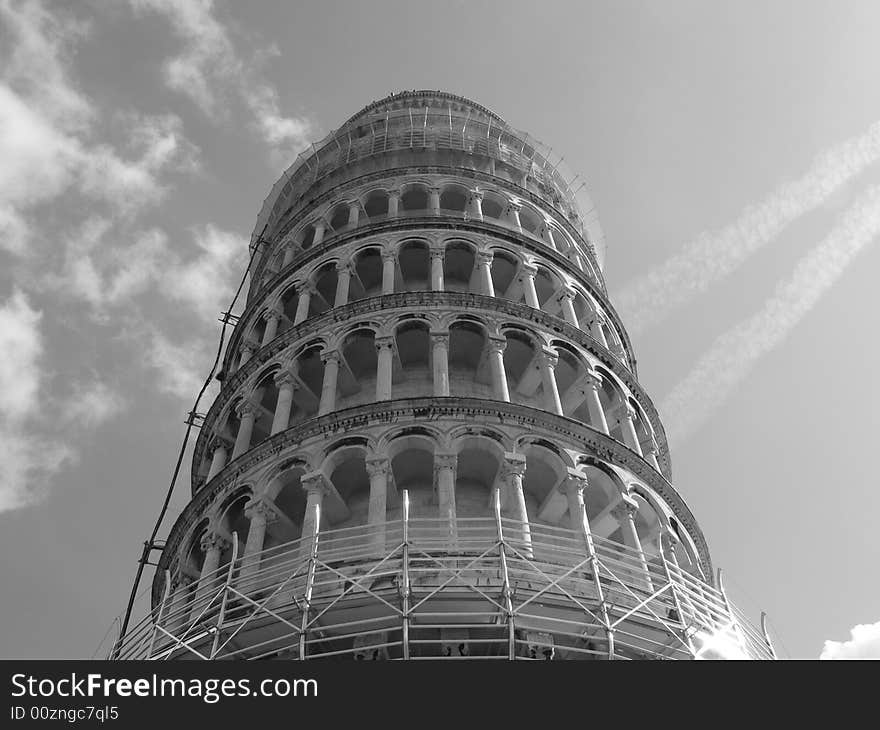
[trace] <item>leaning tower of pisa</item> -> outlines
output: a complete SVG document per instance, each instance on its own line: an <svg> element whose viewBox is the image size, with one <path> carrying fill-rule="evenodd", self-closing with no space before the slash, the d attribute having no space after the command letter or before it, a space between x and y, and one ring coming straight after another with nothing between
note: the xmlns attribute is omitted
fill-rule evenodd
<svg viewBox="0 0 880 730"><path fill-rule="evenodd" d="M672 484L667 441L655 407L638 380L632 344L605 291L603 234L582 182L544 145L475 102L440 91L412 91L373 102L299 157L266 197L254 230L247 302L226 348L219 394L202 421L192 464L192 498L167 537L152 587L152 610L119 642L118 657L290 659L342 656L358 659L474 658L529 659L691 658L701 656L773 657L768 636L731 605L713 570L706 542L693 514Z"/></svg>

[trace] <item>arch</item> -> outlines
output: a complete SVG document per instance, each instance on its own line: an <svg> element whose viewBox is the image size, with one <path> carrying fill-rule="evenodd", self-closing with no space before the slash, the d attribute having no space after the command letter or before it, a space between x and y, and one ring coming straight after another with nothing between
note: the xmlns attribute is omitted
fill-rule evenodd
<svg viewBox="0 0 880 730"><path fill-rule="evenodd" d="M544 405L542 398L543 394L542 374L537 358L540 346L533 334L519 327L508 325L501 329L507 343L503 355L503 359L510 397L513 402L540 408Z"/></svg>
<svg viewBox="0 0 880 730"><path fill-rule="evenodd" d="M312 317L329 310L334 306L338 279L336 260L323 263L315 270L311 277L314 290L310 298L308 316Z"/></svg>
<svg viewBox="0 0 880 730"><path fill-rule="evenodd" d="M312 341L302 346L293 358L291 369L295 381L289 425L293 425L301 422L316 415L318 411L323 381L325 365L321 356L324 345L322 341Z"/></svg>
<svg viewBox="0 0 880 730"><path fill-rule="evenodd" d="M396 357L393 364L392 377L395 398L424 396L432 393L431 347L428 321L424 319L410 318L396 324L394 331Z"/></svg>
<svg viewBox="0 0 880 730"><path fill-rule="evenodd" d="M397 263L401 286L395 285L395 290L410 291L425 291L430 290L430 255L428 243L423 239L409 239L402 242L398 248Z"/></svg>
<svg viewBox="0 0 880 730"><path fill-rule="evenodd" d="M363 206L365 215L372 220L380 219L386 217L389 212L389 196L386 190L376 189L367 193L363 199Z"/></svg>
<svg viewBox="0 0 880 730"><path fill-rule="evenodd" d="M440 207L443 212L463 213L467 208L467 203L471 192L464 186L456 183L448 183L442 186L440 196Z"/></svg>
<svg viewBox="0 0 880 730"><path fill-rule="evenodd" d="M498 220L502 219L508 204L508 200L503 196L494 191L486 190L483 195L482 206L483 217Z"/></svg>
<svg viewBox="0 0 880 730"><path fill-rule="evenodd" d="M365 298L380 295L382 291L382 249L377 245L369 245L358 250L353 257L352 276L349 291L349 301L354 301Z"/></svg>
<svg viewBox="0 0 880 730"><path fill-rule="evenodd" d="M427 211L429 206L429 201L428 186L420 182L410 182L401 186L402 192L400 200L400 208L407 213Z"/></svg>
<svg viewBox="0 0 880 730"><path fill-rule="evenodd" d="M484 323L470 318L460 317L449 325L449 334L448 366L450 383L450 393L454 395L469 395L475 397L492 397L491 374L486 355L486 350L488 343L488 332Z"/></svg>
<svg viewBox="0 0 880 730"><path fill-rule="evenodd" d="M500 247L492 247L491 251L493 255L490 272L496 297L502 298L517 302L523 300L523 290L522 281L518 278L522 263L519 256L507 249Z"/></svg>
<svg viewBox="0 0 880 730"><path fill-rule="evenodd" d="M445 291L458 291L463 292L478 291L478 286L474 281L476 273L475 264L476 246L471 242L460 239L453 239L446 242L443 267L444 274L443 281Z"/></svg>
<svg viewBox="0 0 880 730"><path fill-rule="evenodd" d="M350 211L350 204L345 202L339 202L328 212L327 217L330 228L335 232L339 232L348 228Z"/></svg>

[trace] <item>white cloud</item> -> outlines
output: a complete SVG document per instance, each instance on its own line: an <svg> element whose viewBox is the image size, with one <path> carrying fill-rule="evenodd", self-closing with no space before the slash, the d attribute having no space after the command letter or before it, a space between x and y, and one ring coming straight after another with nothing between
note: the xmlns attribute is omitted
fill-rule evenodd
<svg viewBox="0 0 880 730"><path fill-rule="evenodd" d="M86 33L83 24L60 18L62 12L50 13L38 2L13 4L0 0L0 25L6 32L0 51L0 193L0 248L19 254L26 253L31 242L46 245L47 232L34 221L38 207L70 192L107 205L106 215L114 220L131 215L161 200L168 188L160 176L167 171L193 170L197 149L184 137L180 120L172 115L142 115L131 112L115 114L110 121L126 141L124 150L94 140L102 118L98 111L67 77L72 47Z"/></svg>
<svg viewBox="0 0 880 730"><path fill-rule="evenodd" d="M120 394L98 379L88 383L76 385L72 393L62 404L61 412L64 419L68 422L81 427L94 428L110 420L122 412L127 404Z"/></svg>
<svg viewBox="0 0 880 730"><path fill-rule="evenodd" d="M836 659L880 659L880 621L873 624L858 624L851 629L851 637L848 641L839 642L831 640L826 640L821 654L819 658L823 660Z"/></svg>
<svg viewBox="0 0 880 730"><path fill-rule="evenodd" d="M830 200L833 194L866 169L880 160L880 122L876 122L862 134L830 148L817 157L805 174L782 185L761 202L746 207L733 223L721 230L703 233L654 270L634 280L612 297L632 336L663 320L677 308L685 304L734 271L757 250L776 239L788 225L810 211Z"/></svg>
<svg viewBox="0 0 880 730"><path fill-rule="evenodd" d="M234 95L239 98L252 117L250 125L271 148L274 158L286 157L289 163L297 152L308 146L310 137L314 131L312 123L304 117L287 117L281 114L277 91L258 76L259 67L263 58L274 53L258 53L247 63L240 58L227 28L214 17L214 0L130 0L137 11L149 10L164 16L184 43L183 52L165 63L165 77L169 87L190 97L206 115L214 119L226 117L224 100Z"/></svg>
<svg viewBox="0 0 880 730"><path fill-rule="evenodd" d="M158 386L160 390L184 401L187 410L191 407L207 375L207 369L213 361L212 344L205 338L191 338L184 344L175 343L157 328L149 328L146 333L146 340L149 344L146 354L149 364L156 372ZM206 392L206 397L210 398L219 387L215 385Z"/></svg>
<svg viewBox="0 0 880 730"><path fill-rule="evenodd" d="M38 398L41 381L40 360L43 354L43 342L39 327L42 314L33 309L22 292L18 290L0 307L0 351L3 355L0 359L0 416L9 420L18 420L29 416L38 405Z"/></svg>
<svg viewBox="0 0 880 730"><path fill-rule="evenodd" d="M214 323L228 305L234 290L247 264L248 258L248 240L242 236L208 225L193 230L194 242L200 253L187 261L180 261L168 269L161 283L167 296L188 305L207 322Z"/></svg>
<svg viewBox="0 0 880 730"><path fill-rule="evenodd" d="M664 400L660 408L667 426L667 434L671 442L680 442L691 434L719 407L748 375L761 357L780 344L788 334L812 309L863 249L880 234L880 186L873 186L863 193L840 218L832 230L821 243L799 260L790 278L778 283L773 294L756 314L742 321L718 337L693 368Z"/></svg>
<svg viewBox="0 0 880 730"><path fill-rule="evenodd" d="M69 460L74 456L72 450L48 437L41 437L34 432L33 421L40 416L41 392L44 382L42 363L44 345L40 327L42 313L32 308L23 292L16 290L9 299L0 306L0 352L4 353L0 361L0 441L3 445L3 457L0 461L0 512L28 504L38 497L41 486Z"/></svg>

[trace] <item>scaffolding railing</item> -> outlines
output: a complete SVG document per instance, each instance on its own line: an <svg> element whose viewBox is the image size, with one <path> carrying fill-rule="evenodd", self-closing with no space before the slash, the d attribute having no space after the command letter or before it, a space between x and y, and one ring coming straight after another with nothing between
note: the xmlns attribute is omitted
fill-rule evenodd
<svg viewBox="0 0 880 730"><path fill-rule="evenodd" d="M162 599L114 646L113 659L316 658L320 657L525 659L534 658L682 659L699 657L775 659L769 637L729 603L720 583L718 589L683 569L661 548L656 555L604 538L558 527L524 523L502 516L497 490L493 517L448 519L409 517L408 493L402 490L403 518L374 525L325 530L245 556L235 535L229 562L189 583L166 574Z"/></svg>
<svg viewBox="0 0 880 730"><path fill-rule="evenodd" d="M263 230L268 225L272 230L288 209L278 201L297 199L311 186L337 169L373 156L408 150L455 150L510 166L521 174L520 185L551 203L564 214L571 225L593 248L601 266L604 261L604 241L594 208L585 190L586 184L566 166L564 159L545 144L525 132L493 120L475 119L450 110L425 108L396 110L383 114L380 118L359 120L359 126L336 129L300 154L279 180L265 200L257 220L255 231Z"/></svg>

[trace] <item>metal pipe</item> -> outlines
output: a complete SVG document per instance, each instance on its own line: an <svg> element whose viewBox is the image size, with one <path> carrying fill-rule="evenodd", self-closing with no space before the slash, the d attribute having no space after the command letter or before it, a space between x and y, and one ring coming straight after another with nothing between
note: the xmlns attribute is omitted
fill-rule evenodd
<svg viewBox="0 0 880 730"><path fill-rule="evenodd" d="M306 656L306 640L308 629L309 613L314 582L316 565L318 544L320 532L321 509L323 505L319 502L314 505L315 513L315 525L312 537L307 578L303 601L301 629L299 640L299 650L300 660L305 660Z"/></svg>
<svg viewBox="0 0 880 730"><path fill-rule="evenodd" d="M502 576L502 594L504 599L508 625L508 658L514 661L516 654L514 609L513 609L506 555L506 551L501 518L501 509L500 490L497 486L494 490L493 508L497 532Z"/></svg>
<svg viewBox="0 0 880 730"><path fill-rule="evenodd" d="M403 659L409 659L409 607L410 593L409 570L409 499L408 490L404 489L402 493L403 521L402 568L402 587L401 591L402 613L402 631Z"/></svg>
<svg viewBox="0 0 880 730"><path fill-rule="evenodd" d="M209 657L214 659L218 649L221 631L220 630L224 622L229 593L229 589L231 585L234 568L238 553L238 541L237 532L232 532L232 554L223 591L219 613L212 643L212 648Z"/></svg>

